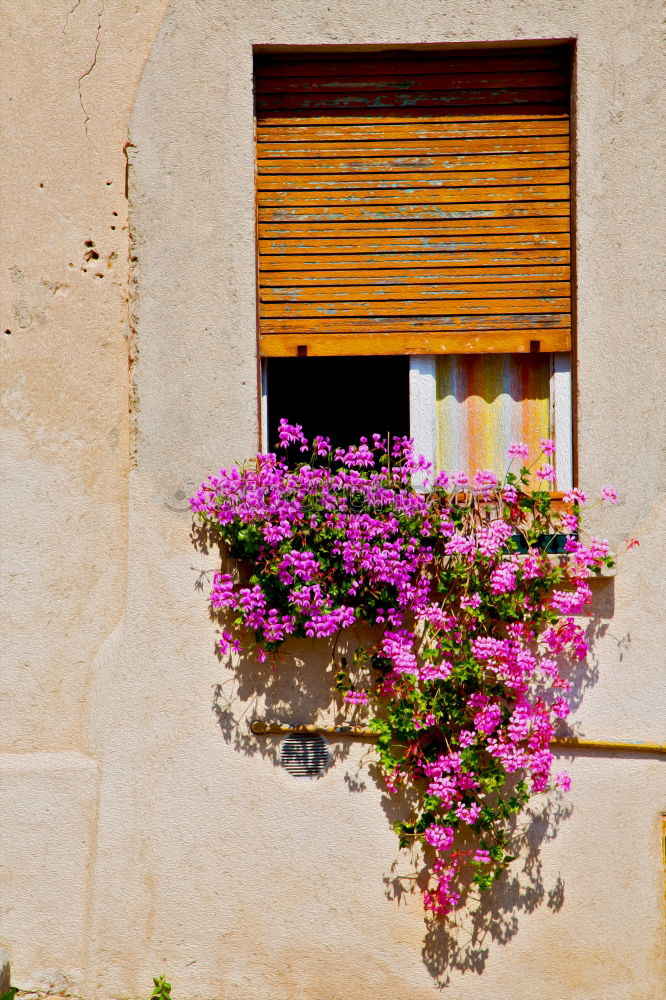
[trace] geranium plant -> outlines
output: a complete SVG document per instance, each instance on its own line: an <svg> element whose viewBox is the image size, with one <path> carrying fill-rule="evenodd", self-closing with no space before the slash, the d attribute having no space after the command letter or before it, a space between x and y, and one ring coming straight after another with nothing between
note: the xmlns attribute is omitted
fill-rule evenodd
<svg viewBox="0 0 666 1000"><path fill-rule="evenodd" d="M228 609L231 624L219 638L222 653L245 651L263 661L276 655L288 637L314 637L336 642L341 632L359 624L372 626L376 640L337 662L336 685L348 705L370 712L369 724L376 734L378 762L389 793L405 792L405 817L395 825L402 846L420 843L431 875L423 898L426 909L443 916L457 906L470 883L487 890L510 861L510 823L533 795L571 783L565 772L551 776L553 725L568 714L566 663L587 655L585 632L573 617L591 600L589 577L612 565L606 541L581 539L580 512L588 497L575 488L558 504L551 499L553 441L541 440L541 452L530 465L525 444L511 445L505 479L481 469L470 484L464 475L436 475L406 437L388 441L377 435L346 449L332 449L328 440L317 436L310 446L300 427L281 421L277 451L208 478L190 502L195 513L232 556L249 566L249 578L219 572L214 578L210 604L217 611ZM564 554L552 555L556 540L565 535ZM616 502L614 489L605 487L601 500Z"/></svg>

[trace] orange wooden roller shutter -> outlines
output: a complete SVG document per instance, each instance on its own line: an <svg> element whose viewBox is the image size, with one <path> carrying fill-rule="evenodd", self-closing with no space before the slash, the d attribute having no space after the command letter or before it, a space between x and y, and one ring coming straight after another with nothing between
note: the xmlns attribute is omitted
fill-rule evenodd
<svg viewBox="0 0 666 1000"><path fill-rule="evenodd" d="M414 54L414 52L323 56L260 56L255 62L260 348L264 356L568 351L571 319L568 54L561 48Z"/></svg>

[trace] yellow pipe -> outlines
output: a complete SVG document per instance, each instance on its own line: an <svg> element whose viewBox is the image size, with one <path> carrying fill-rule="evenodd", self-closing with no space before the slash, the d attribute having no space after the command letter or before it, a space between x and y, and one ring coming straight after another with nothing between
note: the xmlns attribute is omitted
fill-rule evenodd
<svg viewBox="0 0 666 1000"><path fill-rule="evenodd" d="M333 726L320 726L312 724L292 725L255 720L251 725L251 731L257 735L284 735L292 733L318 733L329 736L356 738L371 741L377 739L377 734L366 726L345 725ZM638 753L666 754L666 743L650 743L568 738L562 738L551 741L551 745L565 748L592 749L637 752Z"/></svg>

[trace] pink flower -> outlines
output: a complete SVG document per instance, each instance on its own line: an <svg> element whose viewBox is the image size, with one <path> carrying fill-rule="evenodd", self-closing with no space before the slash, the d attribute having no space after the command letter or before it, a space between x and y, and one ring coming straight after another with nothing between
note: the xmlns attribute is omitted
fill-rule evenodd
<svg viewBox="0 0 666 1000"><path fill-rule="evenodd" d="M555 470L553 466L547 463L536 470L536 477L542 481L547 480L552 480L555 476Z"/></svg>
<svg viewBox="0 0 666 1000"><path fill-rule="evenodd" d="M488 863L491 861L489 851L481 849L477 849L474 854L473 858L474 862L479 863Z"/></svg>
<svg viewBox="0 0 666 1000"><path fill-rule="evenodd" d="M440 826L436 824L432 824L425 830L425 839L429 844L438 850L447 850L452 845L454 837L454 832L453 828Z"/></svg>
<svg viewBox="0 0 666 1000"><path fill-rule="evenodd" d="M487 705L479 712L474 715L474 725L477 730L489 736L497 727L501 721L501 709L499 705L491 703Z"/></svg>
<svg viewBox="0 0 666 1000"><path fill-rule="evenodd" d="M482 470L477 471L474 478L474 485L478 490L483 490L496 487L498 484L497 476L490 470Z"/></svg>
<svg viewBox="0 0 666 1000"><path fill-rule="evenodd" d="M237 596L233 591L233 578L228 574L214 573L213 586L210 597L211 604L217 611L223 607L236 608L238 599Z"/></svg>
<svg viewBox="0 0 666 1000"><path fill-rule="evenodd" d="M222 654L226 655L231 652L240 653L242 648L239 640L234 638L233 635L224 629L218 642L219 647Z"/></svg>
<svg viewBox="0 0 666 1000"><path fill-rule="evenodd" d="M617 504L618 500L618 495L614 488L610 486L604 486L601 491L601 500L608 503Z"/></svg>
<svg viewBox="0 0 666 1000"><path fill-rule="evenodd" d="M579 521L575 515L568 513L562 513L560 517L562 526L563 529L568 532L574 532L578 529Z"/></svg>
<svg viewBox="0 0 666 1000"><path fill-rule="evenodd" d="M480 816L481 810L480 806L475 801L468 806L464 806L461 802L456 809L456 814L460 820L470 825L474 824Z"/></svg>
<svg viewBox="0 0 666 1000"><path fill-rule="evenodd" d="M451 483L454 487L463 486L467 485L469 481L468 477L464 472L454 473L451 477Z"/></svg>
<svg viewBox="0 0 666 1000"><path fill-rule="evenodd" d="M331 448L330 438L320 436L316 436L313 443L314 452L318 456L325 456L330 452Z"/></svg>
<svg viewBox="0 0 666 1000"><path fill-rule="evenodd" d="M493 572L491 576L491 590L494 595L504 594L515 590L516 586L516 568L512 563L505 561L498 566Z"/></svg>
<svg viewBox="0 0 666 1000"><path fill-rule="evenodd" d="M561 772L555 775L555 785L563 790L568 791L571 787L571 777L565 772Z"/></svg>
<svg viewBox="0 0 666 1000"><path fill-rule="evenodd" d="M540 447L542 451L545 455L552 455L555 451L555 441L551 439L544 439L539 440Z"/></svg>
<svg viewBox="0 0 666 1000"><path fill-rule="evenodd" d="M514 457L527 459L529 452L528 444L522 443L512 443L508 449L508 453L513 459Z"/></svg>
<svg viewBox="0 0 666 1000"><path fill-rule="evenodd" d="M504 486L502 493L502 497L506 502L510 504L514 504L517 500L518 495L515 486L508 484Z"/></svg>
<svg viewBox="0 0 666 1000"><path fill-rule="evenodd" d="M570 503L583 504L587 502L587 494L577 488L575 488L565 493L563 498L566 503Z"/></svg>
<svg viewBox="0 0 666 1000"><path fill-rule="evenodd" d="M280 421L278 430L279 442L278 447L285 448L290 444L296 442L301 444L301 450L306 450L308 442L303 433L302 425L290 425L286 419L282 418Z"/></svg>
<svg viewBox="0 0 666 1000"><path fill-rule="evenodd" d="M452 664L444 658L439 664L427 663L419 669L419 676L422 681L446 680L452 672Z"/></svg>
<svg viewBox="0 0 666 1000"><path fill-rule="evenodd" d="M553 702L552 709L554 714L561 718L565 718L569 715L571 710L568 702L563 698L558 698Z"/></svg>
<svg viewBox="0 0 666 1000"><path fill-rule="evenodd" d="M348 690L344 696L344 700L346 703L355 705L368 703L368 696L367 692L363 691Z"/></svg>

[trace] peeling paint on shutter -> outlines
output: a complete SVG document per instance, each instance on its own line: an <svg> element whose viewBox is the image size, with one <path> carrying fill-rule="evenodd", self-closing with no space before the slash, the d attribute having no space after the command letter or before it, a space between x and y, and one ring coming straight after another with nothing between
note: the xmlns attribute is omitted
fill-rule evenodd
<svg viewBox="0 0 666 1000"><path fill-rule="evenodd" d="M562 48L336 55L260 55L255 62L260 348L263 356L488 353L570 350L571 319L568 52Z"/></svg>

